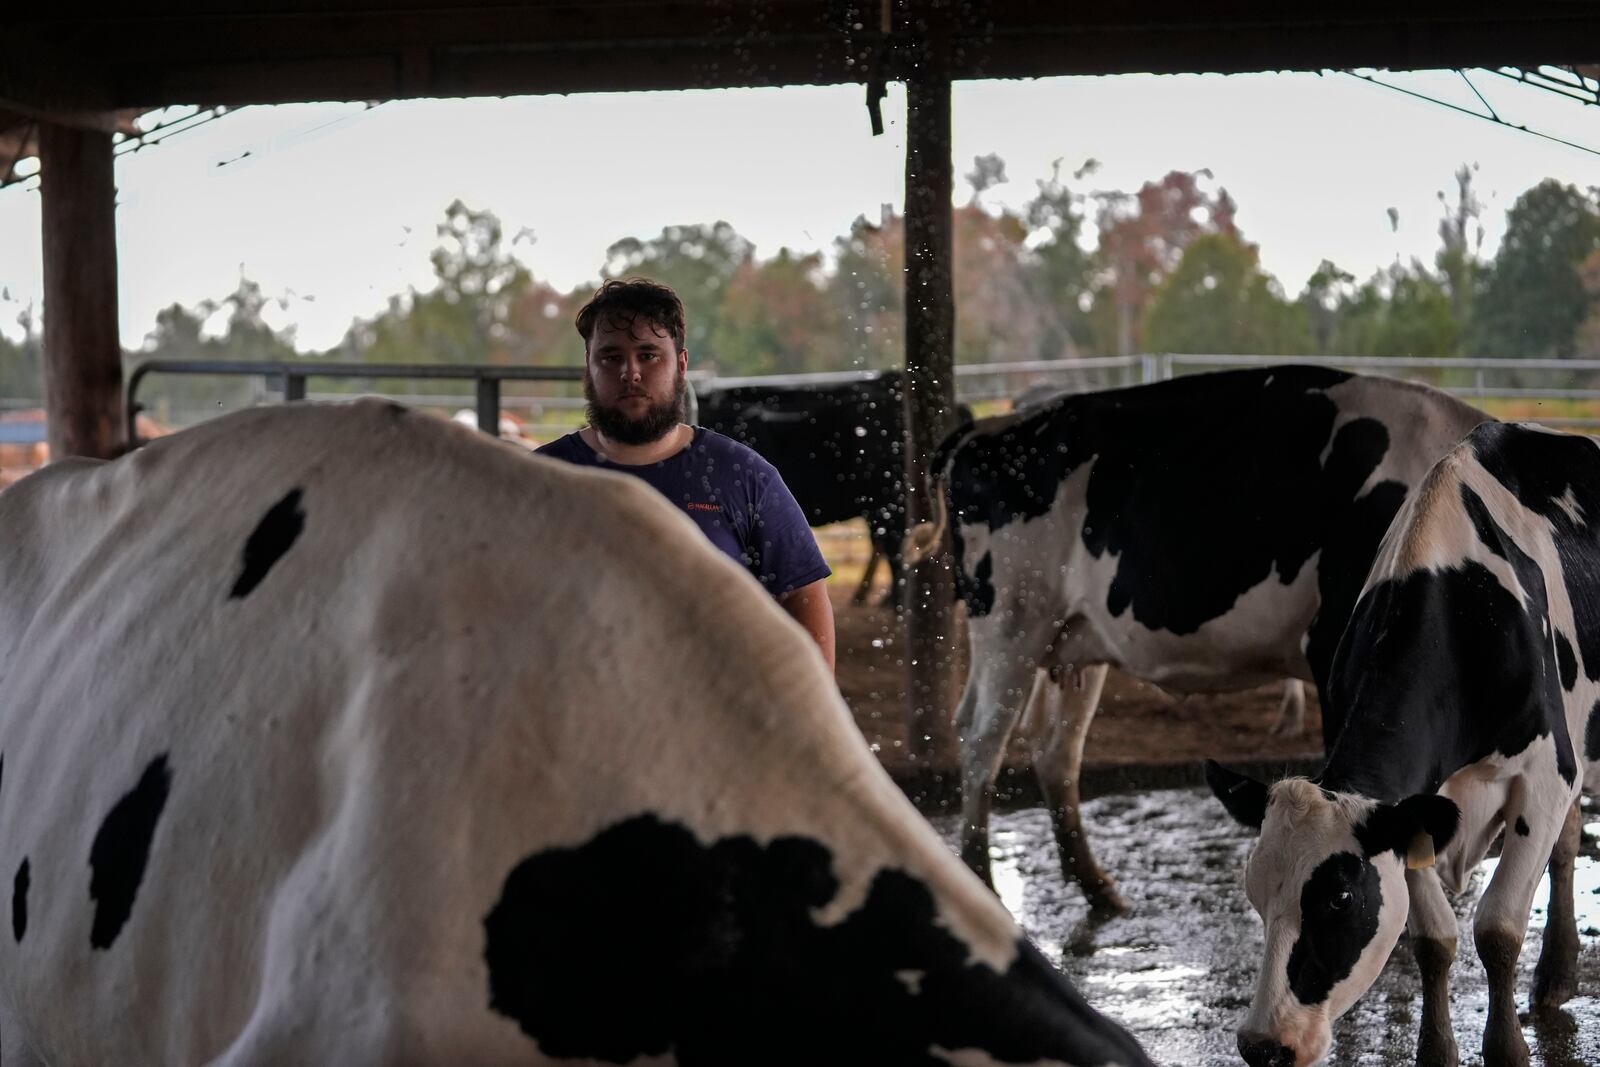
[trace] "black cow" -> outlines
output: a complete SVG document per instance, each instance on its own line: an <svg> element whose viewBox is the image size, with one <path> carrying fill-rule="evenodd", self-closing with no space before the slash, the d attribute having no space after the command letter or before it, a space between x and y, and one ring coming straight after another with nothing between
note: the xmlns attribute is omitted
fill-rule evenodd
<svg viewBox="0 0 1600 1067"><path fill-rule="evenodd" d="M1077 685L1038 685L1037 698L1055 706L1029 716L1036 771L1055 817L1064 873L1078 881L1098 913L1115 913L1127 907L1093 857L1078 815L1078 768L1108 664L1178 692L1228 691L1287 677L1323 682L1339 635L1389 520L1430 465L1487 416L1449 396L1420 385L1308 366L1281 366L1192 376L1145 386L1063 397L958 430L943 445L932 467L943 482L954 543L957 587L968 608L972 667L958 713L964 808L963 856L987 878L989 792L1009 737L1043 668ZM939 540L932 525L912 535L918 554ZM1325 728L1337 718L1324 701Z"/></svg>
<svg viewBox="0 0 1600 1067"><path fill-rule="evenodd" d="M1600 769L1600 447L1591 440L1523 425L1487 423L1438 463L1394 521L1339 645L1329 684L1343 721L1317 782L1294 779L1268 787L1210 764L1207 777L1229 811L1262 834L1249 862L1246 889L1267 925L1266 954L1256 996L1239 1035L1240 1052L1255 1067L1312 1064L1328 1049L1330 1024L1371 985L1407 924L1424 985L1419 1064L1458 1062L1448 1005L1448 970L1456 952L1458 922L1441 886L1458 892L1503 830L1503 849L1474 914L1474 943L1490 980L1482 1062L1525 1065L1530 1061L1514 1002L1517 961L1536 888L1548 860L1552 874L1548 924L1530 998L1534 1007L1557 1007L1575 993L1577 939L1571 883L1579 833L1576 799Z"/></svg>

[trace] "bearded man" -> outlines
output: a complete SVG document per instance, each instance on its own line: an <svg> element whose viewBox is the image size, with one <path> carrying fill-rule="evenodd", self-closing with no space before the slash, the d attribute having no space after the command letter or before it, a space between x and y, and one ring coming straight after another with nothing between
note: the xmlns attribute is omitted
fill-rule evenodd
<svg viewBox="0 0 1600 1067"><path fill-rule="evenodd" d="M607 280L577 314L576 327L585 344L584 390L589 425L538 448L539 453L569 462L621 472L644 480L690 517L717 548L744 566L813 637L831 670L835 663L834 619L824 586L830 571L801 510L776 469L751 449L716 432L684 423L687 355L684 305L671 288L644 278Z"/></svg>

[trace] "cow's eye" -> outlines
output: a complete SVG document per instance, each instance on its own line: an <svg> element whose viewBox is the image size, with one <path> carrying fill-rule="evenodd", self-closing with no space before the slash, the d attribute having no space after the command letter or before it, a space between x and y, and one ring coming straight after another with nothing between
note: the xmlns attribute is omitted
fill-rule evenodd
<svg viewBox="0 0 1600 1067"><path fill-rule="evenodd" d="M1330 896L1328 904L1329 910L1335 912L1342 911L1349 907L1353 900L1353 896L1351 892L1347 891L1341 891Z"/></svg>

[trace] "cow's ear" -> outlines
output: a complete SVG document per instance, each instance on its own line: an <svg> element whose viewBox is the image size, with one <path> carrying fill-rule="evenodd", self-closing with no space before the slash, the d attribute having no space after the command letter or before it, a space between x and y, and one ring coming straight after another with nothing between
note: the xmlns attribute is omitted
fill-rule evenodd
<svg viewBox="0 0 1600 1067"><path fill-rule="evenodd" d="M1205 763L1205 776L1208 784L1214 794L1233 818L1243 825L1259 830L1264 818L1268 797L1268 786L1247 776L1225 769L1216 761L1207 759Z"/></svg>
<svg viewBox="0 0 1600 1067"><path fill-rule="evenodd" d="M1437 852L1443 850L1455 834L1461 816L1458 807L1447 798L1435 794L1413 795L1393 805L1383 804L1374 809L1355 833L1368 857L1384 851L1393 851L1405 858L1409 868L1416 869L1432 866Z"/></svg>

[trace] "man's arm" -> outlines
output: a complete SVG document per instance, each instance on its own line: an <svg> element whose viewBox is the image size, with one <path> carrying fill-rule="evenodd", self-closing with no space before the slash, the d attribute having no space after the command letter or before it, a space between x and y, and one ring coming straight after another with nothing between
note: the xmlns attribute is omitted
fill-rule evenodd
<svg viewBox="0 0 1600 1067"><path fill-rule="evenodd" d="M826 579L819 580L791 591L778 598L782 608L804 627L818 646L830 670L835 670L835 627L833 611L826 590Z"/></svg>

